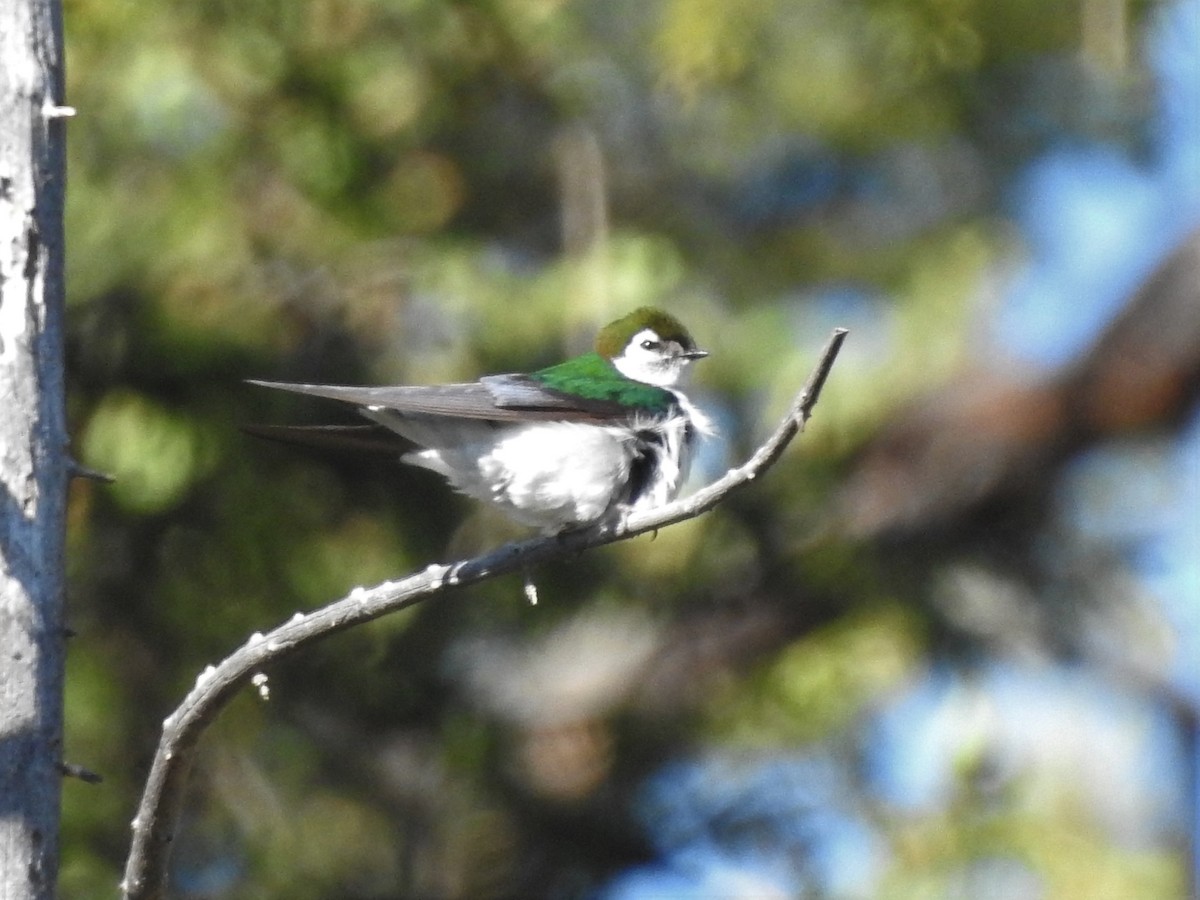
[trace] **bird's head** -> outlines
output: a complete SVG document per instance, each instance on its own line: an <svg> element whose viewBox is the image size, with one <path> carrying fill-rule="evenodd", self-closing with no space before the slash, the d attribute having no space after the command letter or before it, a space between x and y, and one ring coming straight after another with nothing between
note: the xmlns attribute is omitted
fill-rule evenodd
<svg viewBox="0 0 1200 900"><path fill-rule="evenodd" d="M675 317L654 308L642 307L604 327L597 336L596 351L609 360L626 377L660 387L671 387L680 382L691 362L707 356L708 352L698 348L685 327Z"/></svg>

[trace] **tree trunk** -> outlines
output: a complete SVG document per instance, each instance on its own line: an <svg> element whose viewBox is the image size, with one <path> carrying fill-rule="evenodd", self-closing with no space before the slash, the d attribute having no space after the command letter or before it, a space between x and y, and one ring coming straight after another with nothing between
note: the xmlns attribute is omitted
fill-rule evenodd
<svg viewBox="0 0 1200 900"><path fill-rule="evenodd" d="M0 896L7 900L54 897L57 871L64 647L63 621L65 505L68 476L65 431L63 372L63 262L62 217L64 162L62 131L62 53L61 6L59 0L4 0L0 5Z"/></svg>

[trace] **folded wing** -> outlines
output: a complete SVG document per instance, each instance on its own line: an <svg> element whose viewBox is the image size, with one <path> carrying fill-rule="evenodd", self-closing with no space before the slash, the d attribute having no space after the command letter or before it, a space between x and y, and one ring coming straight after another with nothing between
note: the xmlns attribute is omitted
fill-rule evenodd
<svg viewBox="0 0 1200 900"><path fill-rule="evenodd" d="M371 387L286 383L250 380L255 385L355 404L362 407L392 410L404 414L510 422L537 420L601 422L622 419L629 413L626 408L612 401L588 399L548 389L535 380L523 375L497 375L484 377L480 382L425 386L389 386Z"/></svg>

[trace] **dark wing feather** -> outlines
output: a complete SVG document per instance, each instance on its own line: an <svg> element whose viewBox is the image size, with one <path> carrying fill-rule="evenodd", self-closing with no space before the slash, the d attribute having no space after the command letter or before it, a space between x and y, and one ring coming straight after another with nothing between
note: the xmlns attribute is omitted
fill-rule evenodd
<svg viewBox="0 0 1200 900"><path fill-rule="evenodd" d="M491 393L495 407L547 414L548 417L599 421L625 419L629 414L628 407L611 400L589 398L547 388L543 382L524 374L483 376L479 382Z"/></svg>
<svg viewBox="0 0 1200 900"><path fill-rule="evenodd" d="M412 444L404 440L394 432L378 425L328 426L242 425L240 430L254 437L326 451L366 452L386 455L394 458L400 453L412 448Z"/></svg>
<svg viewBox="0 0 1200 900"><path fill-rule="evenodd" d="M534 419L564 421L595 421L619 417L624 411L618 404L577 398L547 390L531 379L520 375L487 376L482 382L428 386L392 386L370 387L286 383L252 380L249 384L346 402L365 407L380 407L412 414L516 422Z"/></svg>

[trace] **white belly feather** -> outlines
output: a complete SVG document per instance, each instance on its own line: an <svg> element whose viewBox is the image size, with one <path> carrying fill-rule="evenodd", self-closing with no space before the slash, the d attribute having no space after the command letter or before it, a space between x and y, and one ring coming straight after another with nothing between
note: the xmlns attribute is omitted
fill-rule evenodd
<svg viewBox="0 0 1200 900"><path fill-rule="evenodd" d="M552 532L599 520L614 513L627 491L631 475L645 449L635 429L571 422L552 422L499 425L482 421L401 415L390 409L363 410L369 417L426 448L403 455L403 461L441 473L461 493L498 506L518 522ZM691 456L685 416L678 416L640 430L659 434L654 463L632 508L651 508L673 499L686 477Z"/></svg>

